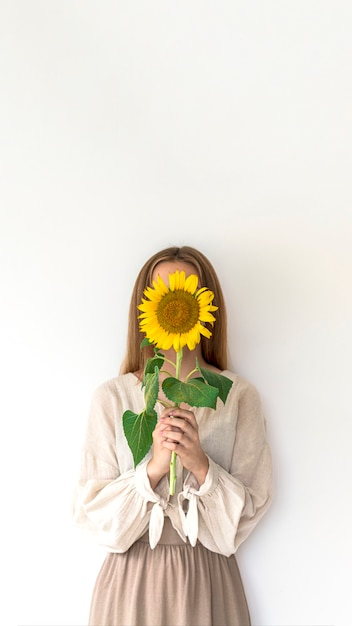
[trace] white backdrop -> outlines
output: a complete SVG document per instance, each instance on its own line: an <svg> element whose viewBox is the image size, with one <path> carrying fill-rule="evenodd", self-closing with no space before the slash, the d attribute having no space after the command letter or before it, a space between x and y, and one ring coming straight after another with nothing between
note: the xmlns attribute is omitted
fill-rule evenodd
<svg viewBox="0 0 352 626"><path fill-rule="evenodd" d="M70 504L90 398L96 386L117 373L123 356L129 299L136 273L149 255L169 244L198 246L215 265L224 288L229 313L232 367L256 385L262 395L274 457L276 494L272 509L237 553L255 626L347 626L351 613L351 391L352 305L351 110L352 6L349 0L178 2L64 0L0 1L1 328L1 423L2 529L1 566L5 577L0 622L9 626L84 626L92 588L105 553L71 527Z"/></svg>

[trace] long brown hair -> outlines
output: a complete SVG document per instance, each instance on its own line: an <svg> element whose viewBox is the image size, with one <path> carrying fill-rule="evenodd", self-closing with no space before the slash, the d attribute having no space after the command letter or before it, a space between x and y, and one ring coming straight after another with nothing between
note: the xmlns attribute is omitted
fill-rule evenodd
<svg viewBox="0 0 352 626"><path fill-rule="evenodd" d="M207 363L225 371L227 367L228 356L227 335L227 318L223 294L219 280L212 265L203 253L189 246L181 247L168 247L156 253L146 261L138 274L131 297L129 313L126 354L120 370L121 374L140 371L144 369L147 358L153 355L153 349L150 345L141 350L140 345L145 335L139 331L138 311L137 306L141 303L144 289L152 284L152 275L157 265L162 262L173 262L182 261L193 265L199 277L200 285L209 288L214 294L213 304L219 308L215 313L216 323L211 328L212 336L208 338L202 337L201 342L202 355Z"/></svg>

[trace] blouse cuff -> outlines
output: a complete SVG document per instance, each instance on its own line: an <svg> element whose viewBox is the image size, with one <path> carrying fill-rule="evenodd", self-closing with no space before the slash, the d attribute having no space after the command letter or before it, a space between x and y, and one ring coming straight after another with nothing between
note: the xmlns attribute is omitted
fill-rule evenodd
<svg viewBox="0 0 352 626"><path fill-rule="evenodd" d="M138 465L135 471L135 483L136 489L141 496L146 500L153 503L150 516L149 525L149 537L150 547L153 549L158 544L163 530L164 522L164 512L166 509L168 504L167 500L157 493L151 488L147 470L148 460Z"/></svg>
<svg viewBox="0 0 352 626"><path fill-rule="evenodd" d="M219 470L218 466L212 459L208 457L209 465L208 471L206 475L204 483L200 486L192 473L190 471L187 475L184 482L184 489L189 489L196 495L200 497L207 495L213 492L217 486L219 478Z"/></svg>
<svg viewBox="0 0 352 626"><path fill-rule="evenodd" d="M215 488L218 482L218 467L209 457L209 468L204 482L200 487L192 473L188 473L185 480L183 491L179 494L178 499L179 513L181 518L182 526L184 533L188 538L193 548L196 544L198 536L198 498L212 492ZM185 500L188 500L188 505L185 509Z"/></svg>

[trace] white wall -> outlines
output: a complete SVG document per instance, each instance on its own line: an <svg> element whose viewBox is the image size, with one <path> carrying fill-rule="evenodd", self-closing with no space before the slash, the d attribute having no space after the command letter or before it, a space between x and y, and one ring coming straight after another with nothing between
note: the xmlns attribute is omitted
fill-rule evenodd
<svg viewBox="0 0 352 626"><path fill-rule="evenodd" d="M272 508L238 554L255 626L329 625L346 626L350 621L351 539L351 356L352 340L351 47L352 10L350 1L167 2L67 0L2 1L0 7L1 309L1 395L2 531L1 564L8 584L1 605L1 624L31 626L82 626L86 621L91 589L105 554L70 526L70 501L91 393L100 382L116 374L123 355L128 303L136 273L149 255L165 245L186 243L201 248L215 265L223 284L229 311L233 367L257 386L263 398L275 463L276 497Z"/></svg>

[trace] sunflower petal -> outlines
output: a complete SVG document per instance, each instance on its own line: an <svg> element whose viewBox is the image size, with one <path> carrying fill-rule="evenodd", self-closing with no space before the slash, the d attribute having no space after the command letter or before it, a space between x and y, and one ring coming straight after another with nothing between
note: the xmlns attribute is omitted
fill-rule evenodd
<svg viewBox="0 0 352 626"><path fill-rule="evenodd" d="M196 275L192 274L186 278L184 286L185 291L186 291L193 294L196 292L198 283L198 278Z"/></svg>
<svg viewBox="0 0 352 626"><path fill-rule="evenodd" d="M214 293L205 287L197 290L198 284L198 277L194 274L186 275L185 271L169 273L169 286L167 286L159 275L152 285L145 288L142 301L137 307L140 312L138 316L141 332L144 332L147 339L158 348L165 351L172 347L177 352L186 345L190 350L194 350L202 336L209 338L213 333L202 324L206 322L212 324L217 320L212 313L219 308L212 304Z"/></svg>

